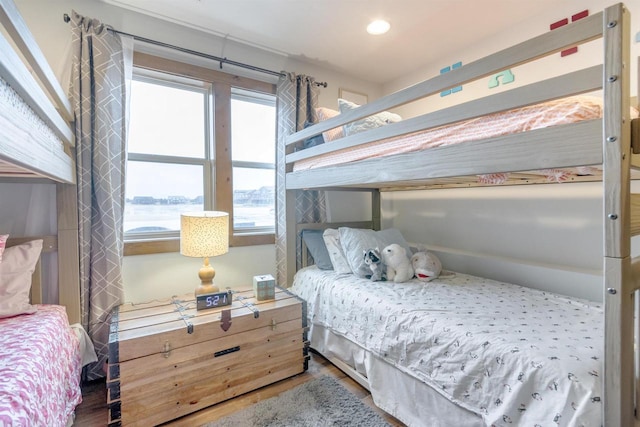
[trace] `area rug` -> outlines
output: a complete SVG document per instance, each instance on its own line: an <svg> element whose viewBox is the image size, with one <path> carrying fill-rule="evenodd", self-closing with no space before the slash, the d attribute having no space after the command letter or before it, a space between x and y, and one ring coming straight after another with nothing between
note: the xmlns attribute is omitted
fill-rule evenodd
<svg viewBox="0 0 640 427"><path fill-rule="evenodd" d="M282 393L277 396L261 402L219 420L206 424L205 427L241 427L245 426L258 427L304 427L345 426L387 427L391 425L380 415L354 395L333 378L328 376L322 376Z"/></svg>

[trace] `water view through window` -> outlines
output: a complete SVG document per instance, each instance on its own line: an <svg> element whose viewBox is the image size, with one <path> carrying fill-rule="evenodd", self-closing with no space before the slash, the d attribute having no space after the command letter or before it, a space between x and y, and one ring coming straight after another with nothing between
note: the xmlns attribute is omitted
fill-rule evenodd
<svg viewBox="0 0 640 427"><path fill-rule="evenodd" d="M255 98L245 91L236 91L232 94L231 105L231 131L232 141L234 229L239 230L275 228L275 101L272 96L268 97Z"/></svg>
<svg viewBox="0 0 640 427"><path fill-rule="evenodd" d="M215 206L213 177L215 173L212 138L213 121L210 88L184 85L143 78L132 82L131 105L124 220L124 229L129 238L142 238L149 236L175 235L180 231L180 212L206 210L208 206ZM275 221L275 103L273 96L253 96L249 91L235 91L231 100L231 117L233 188L233 207L234 229L241 232L273 232Z"/></svg>

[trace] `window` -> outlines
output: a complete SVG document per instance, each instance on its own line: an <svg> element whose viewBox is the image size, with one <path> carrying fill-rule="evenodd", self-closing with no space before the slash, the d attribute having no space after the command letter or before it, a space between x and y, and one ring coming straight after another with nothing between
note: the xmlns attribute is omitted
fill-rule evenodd
<svg viewBox="0 0 640 427"><path fill-rule="evenodd" d="M134 62L134 79L131 86L131 98L124 220L125 242L125 255L159 252L178 251L179 245L180 213L185 211L218 210L229 212L232 226L230 241L231 246L273 243L275 226L275 132L276 118L274 85L148 55L135 53Z"/></svg>
<svg viewBox="0 0 640 427"><path fill-rule="evenodd" d="M247 232L274 232L275 226L275 111L275 99L272 95L259 97L242 90L232 90L231 103L233 186L234 231L238 233Z"/></svg>
<svg viewBox="0 0 640 427"><path fill-rule="evenodd" d="M130 112L124 222L125 240L176 237L180 229L180 212L204 209L205 179L207 166L210 150L210 136L206 124L210 109L210 88L150 77L137 73L131 85ZM212 189L207 184L207 193Z"/></svg>

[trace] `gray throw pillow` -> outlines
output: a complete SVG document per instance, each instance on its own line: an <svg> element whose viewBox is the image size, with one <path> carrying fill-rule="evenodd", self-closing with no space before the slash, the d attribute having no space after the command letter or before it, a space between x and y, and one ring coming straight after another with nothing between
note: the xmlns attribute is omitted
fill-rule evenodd
<svg viewBox="0 0 640 427"><path fill-rule="evenodd" d="M323 238L323 230L305 229L307 230L302 230L301 235L304 242L307 248L314 260L315 265L322 270L332 270L333 268L328 251Z"/></svg>

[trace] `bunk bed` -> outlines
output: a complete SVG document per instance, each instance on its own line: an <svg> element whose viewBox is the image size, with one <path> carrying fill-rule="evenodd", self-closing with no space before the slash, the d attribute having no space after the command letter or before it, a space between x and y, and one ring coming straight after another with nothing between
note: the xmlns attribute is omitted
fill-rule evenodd
<svg viewBox="0 0 640 427"><path fill-rule="evenodd" d="M70 322L76 323L80 321L80 301L78 255L78 234L75 154L74 144L73 114L70 102L12 0L0 0L0 101L0 182L26 182L51 183L56 185L58 231L56 240L58 252L58 302L66 307Z"/></svg>
<svg viewBox="0 0 640 427"><path fill-rule="evenodd" d="M638 287L638 262L631 259L631 237L640 233L640 205L629 184L638 161L638 121L631 121L629 12L619 3L586 18L528 40L329 119L282 138L277 160L278 176L284 176L278 187L278 224L287 224L278 231L277 241L284 242L285 259L279 260L279 278L308 301L311 345L371 391L375 402L409 425L519 425L519 419L536 423L536 414L544 414L542 425L588 425L629 426L634 424L634 294ZM577 340L578 345L597 352L577 355L591 360L578 387L582 393L542 398L552 406L538 405L540 383L523 383L529 400L508 397L514 385L504 380L499 391L485 389L482 372L470 371L474 377L450 372L439 382L438 370L457 354L456 346L469 350L464 341L470 336L487 337L491 331L456 330L456 318L447 319L451 326L440 328L455 337L427 334L431 324L441 326L415 286L365 282L353 276L307 266L296 273L296 253L300 230L331 228L336 224L295 224L295 193L308 189L366 191L372 193L372 220L352 226L380 229L380 192L478 185L544 183L559 172L565 181L601 180L603 184L603 306L584 301L564 299L558 311L576 308L592 333ZM373 115L500 72L601 38L602 60L600 64L359 133L301 150L306 139ZM601 116L508 134L501 134L413 151L329 164L322 157L392 140L462 122L597 91L602 94ZM500 296L524 292L536 309L558 304L559 296L521 288L460 274L455 279L430 281L429 290L443 289L442 302L453 285L461 295L480 297L477 289ZM549 353L526 352L508 340L502 353L523 354L510 368L545 369L556 362ZM486 352L492 358L479 362L488 372L506 362L501 354ZM475 383L476 378L486 401L467 402ZM573 382L579 365L565 365L563 379ZM440 352L444 359L431 359L444 338L455 344ZM494 342L488 339L467 343L482 349ZM581 398L589 408L574 418L578 405ZM546 389L558 388L553 379L545 378ZM429 342L424 350L413 349L423 340ZM406 335L410 341L394 342L401 335ZM555 318L550 326L568 321ZM402 318L398 314L409 312L414 317ZM464 306L454 306L452 311L464 311ZM509 328L509 321L495 328ZM393 331L394 341L384 331ZM417 335L407 334L415 326ZM577 352L560 358L571 359Z"/></svg>
<svg viewBox="0 0 640 427"><path fill-rule="evenodd" d="M80 297L78 263L78 232L76 202L76 172L74 158L73 114L70 103L12 0L0 0L0 121L0 183L18 182L49 183L56 186L58 227L56 235L33 238L12 236L6 241L8 230L1 230L0 254L5 253L0 265L0 425L40 425L64 426L72 424L74 407L81 401L80 381L83 362L92 361L92 346L80 324ZM41 252L50 264L57 264L58 278L44 277L39 268ZM57 301L47 301L42 295L52 295L43 288L57 285Z"/></svg>

